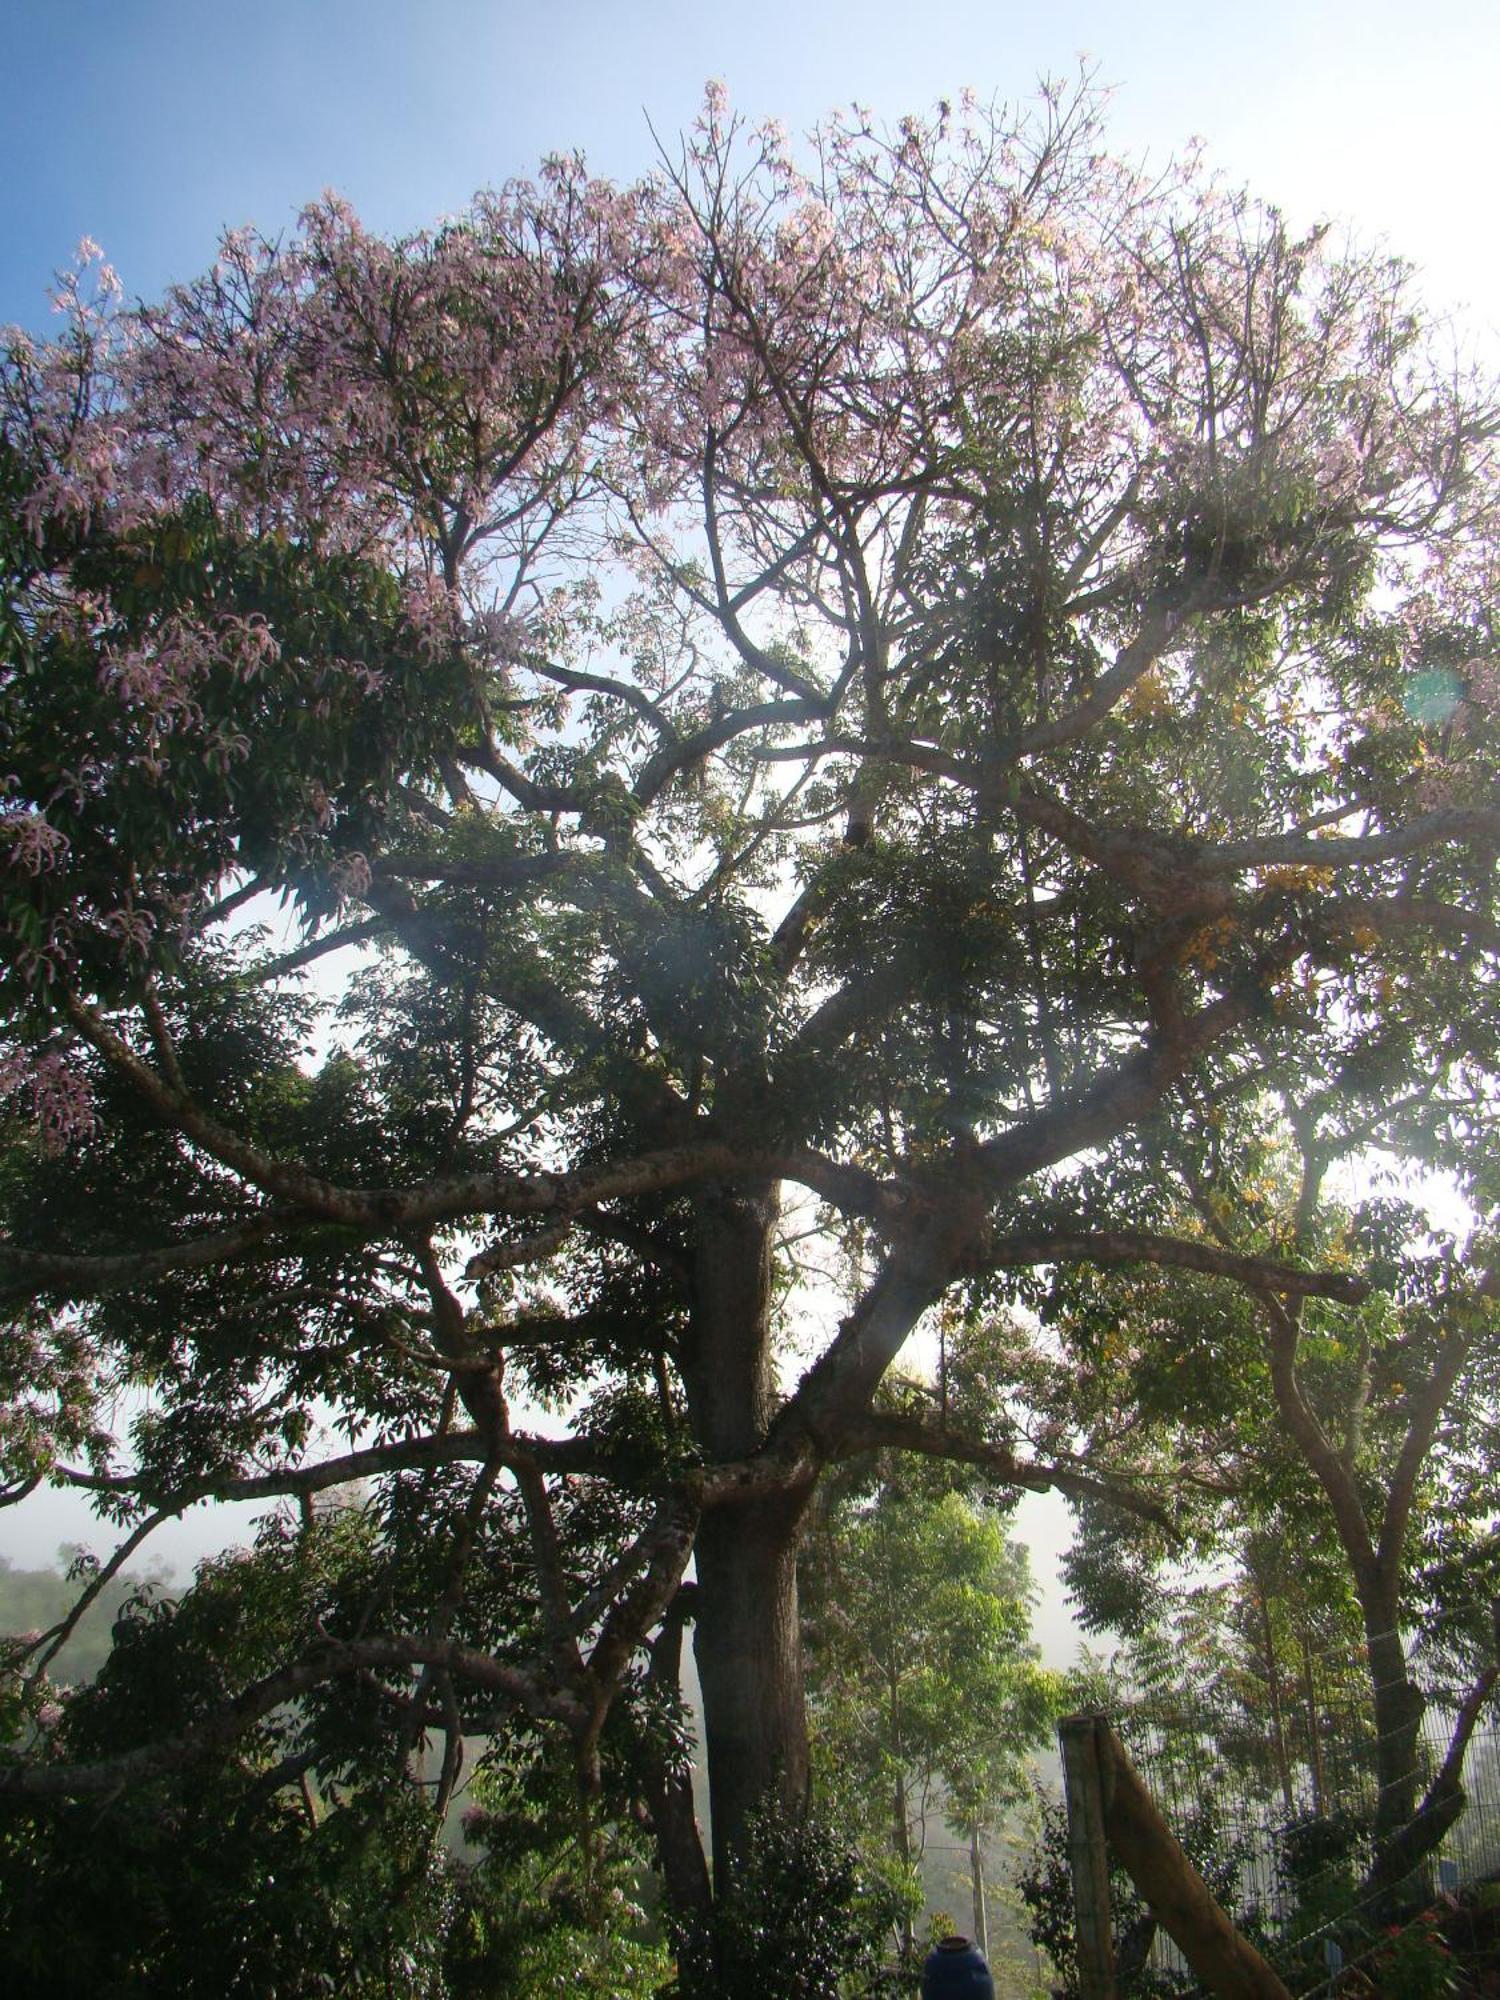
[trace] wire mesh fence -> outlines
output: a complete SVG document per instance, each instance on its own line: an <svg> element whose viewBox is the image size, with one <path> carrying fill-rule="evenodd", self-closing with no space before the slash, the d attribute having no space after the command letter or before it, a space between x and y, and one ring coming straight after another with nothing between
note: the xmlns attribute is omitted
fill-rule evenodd
<svg viewBox="0 0 1500 2000"><path fill-rule="evenodd" d="M1364 1887L1377 1799L1377 1737L1367 1706L1288 1701L1258 1709L1244 1703L1142 1701L1115 1715L1114 1728L1169 1823L1194 1859L1211 1855L1217 1868L1216 1890L1236 1924L1253 1939L1294 1992L1310 1997L1328 1992L1358 1962L1391 1948L1384 1920L1386 1895ZM1464 1810L1420 1864L1417 1887L1433 1898L1500 1874L1500 1729L1492 1722L1474 1731L1463 1766ZM1417 1800L1441 1765L1456 1721L1455 1712L1433 1705L1422 1718L1411 1778ZM1152 1947L1149 1985L1191 1993L1195 1983L1177 1947L1159 1932Z"/></svg>

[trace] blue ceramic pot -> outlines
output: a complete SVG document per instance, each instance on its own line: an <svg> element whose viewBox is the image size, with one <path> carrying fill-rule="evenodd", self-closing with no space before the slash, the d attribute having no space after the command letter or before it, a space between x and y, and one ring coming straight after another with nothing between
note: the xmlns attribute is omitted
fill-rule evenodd
<svg viewBox="0 0 1500 2000"><path fill-rule="evenodd" d="M941 1939L929 1954L924 1965L921 1989L922 2000L995 2000L995 1986L985 1958L968 1938L956 1935Z"/></svg>

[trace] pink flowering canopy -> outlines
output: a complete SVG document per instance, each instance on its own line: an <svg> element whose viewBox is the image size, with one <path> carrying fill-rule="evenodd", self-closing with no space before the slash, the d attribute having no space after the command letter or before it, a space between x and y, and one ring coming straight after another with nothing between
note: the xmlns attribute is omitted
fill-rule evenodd
<svg viewBox="0 0 1500 2000"><path fill-rule="evenodd" d="M0 635L0 975L7 999L3 1274L17 1335L0 1384L5 1478L85 1484L133 1522L202 1494L262 1499L372 1478L386 1533L454 1547L462 1575L514 1577L509 1600L434 1570L381 1635L333 1633L326 1673L441 1671L467 1719L497 1700L563 1734L595 1786L605 1716L696 1621L722 1859L769 1783L795 1796L805 1776L790 1553L820 1469L875 1440L968 1457L999 1480L1129 1496L1129 1448L1084 1460L1066 1423L955 1440L880 1408L881 1380L924 1313L1042 1303L1071 1270L1134 1260L1297 1296L1352 1300L1367 1281L1325 1238L1267 1214L1227 1240L1202 1225L1172 1164L1213 1130L1273 1151L1289 1114L1312 1120L1327 1163L1374 1144L1455 1176L1481 1211L1496 1195L1481 1139L1493 1104L1500 682L1495 397L1425 322L1407 269L1286 222L1188 160L1148 175L1108 152L1089 95L1053 92L1019 115L969 102L888 130L857 111L798 144L738 121L719 94L647 181L621 192L564 158L420 237L385 243L327 200L284 243L231 233L211 271L152 307L127 309L92 249L62 287L54 342L10 338L0 384L5 610ZM678 1895L693 1895L667 1779L649 1813ZM255 924L277 896L301 912L305 941L277 953ZM511 1404L569 1410L565 1439L512 1422ZM321 959L358 947L333 1012Z"/></svg>

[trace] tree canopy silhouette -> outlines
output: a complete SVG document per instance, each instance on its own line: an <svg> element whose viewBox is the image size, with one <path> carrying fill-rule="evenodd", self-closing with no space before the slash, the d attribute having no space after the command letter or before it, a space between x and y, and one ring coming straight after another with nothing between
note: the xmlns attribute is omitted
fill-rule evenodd
<svg viewBox="0 0 1500 2000"><path fill-rule="evenodd" d="M374 1480L402 1584L324 1616L230 1708L89 1761L69 1756L66 1725L5 1777L13 1793L111 1791L145 1759L159 1772L314 1685L369 1685L459 1734L506 1712L561 1735L591 1792L612 1706L672 1680L684 1624L695 1628L721 1882L769 1793L795 1812L808 1786L795 1579L798 1527L823 1467L875 1445L966 1458L1000 1481L1123 1497L1067 1443L879 1405L883 1375L929 1309L1028 1300L1075 1267L1161 1265L1296 1303L1364 1297L1362 1269L1222 1240L1162 1193L1165 1137L1218 1101L1336 1080L1370 1112L1442 1077L1441 1158L1467 1173L1493 1092L1497 707L1495 399L1424 320L1403 267L1307 233L1186 163L1150 175L1108 153L1086 88L1014 112L966 103L885 131L856 113L796 147L734 118L719 93L647 180L618 190L562 158L429 233L385 242L328 199L283 242L232 233L212 270L155 306L124 310L92 257L65 284L57 340L11 338L1 376L0 973L6 993L3 1450L11 1494L71 1482L137 1526L199 1498L303 1500L352 1477ZM682 1768L664 1753L643 1792L672 1897L700 1912L711 1892ZM277 949L251 921L278 895L302 914L304 941ZM1122 1498L1162 1511L1167 1483Z"/></svg>

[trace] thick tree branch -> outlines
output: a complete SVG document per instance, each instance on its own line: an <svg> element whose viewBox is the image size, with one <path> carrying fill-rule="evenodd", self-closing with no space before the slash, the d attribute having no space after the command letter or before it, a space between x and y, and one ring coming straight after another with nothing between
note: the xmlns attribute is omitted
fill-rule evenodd
<svg viewBox="0 0 1500 2000"><path fill-rule="evenodd" d="M1461 1777L1467 1750L1479 1717L1500 1679L1500 1667L1492 1665L1482 1672L1459 1707L1444 1761L1426 1789L1416 1813L1377 1852L1364 1879L1360 1893L1366 1898L1400 1886L1424 1857L1430 1854L1461 1816L1468 1802Z"/></svg>
<svg viewBox="0 0 1500 2000"><path fill-rule="evenodd" d="M997 1238L982 1246L964 1274L1042 1264L1081 1262L1111 1265L1146 1263L1230 1278L1287 1296L1317 1296L1355 1304L1370 1295L1369 1282L1354 1274L1305 1270L1276 1260L1245 1255L1201 1241L1130 1230L1049 1232Z"/></svg>
<svg viewBox="0 0 1500 2000"><path fill-rule="evenodd" d="M940 1297L947 1278L893 1254L842 1324L832 1342L808 1370L791 1399L777 1417L769 1440L774 1448L790 1444L800 1435L814 1439L841 1434L844 1426L866 1412L876 1388L923 1313Z"/></svg>
<svg viewBox="0 0 1500 2000"><path fill-rule="evenodd" d="M278 1211L234 1228L143 1251L111 1253L73 1253L36 1251L0 1241L0 1289L34 1291L54 1288L72 1298L90 1295L122 1285L146 1283L174 1271L205 1268L242 1259L258 1251L268 1256L290 1255L290 1245L268 1246L268 1241L300 1220L293 1212Z"/></svg>
<svg viewBox="0 0 1500 2000"><path fill-rule="evenodd" d="M406 854L385 854L373 860L372 871L376 880L420 881L502 889L529 887L540 882L554 883L571 872L583 874L595 857L564 852L533 854L497 854L483 857Z"/></svg>
<svg viewBox="0 0 1500 2000"><path fill-rule="evenodd" d="M632 796L642 808L653 802L673 776L696 764L737 737L758 729L789 727L818 713L814 705L804 700L771 700L729 711L690 736L659 750L643 767L632 786Z"/></svg>
<svg viewBox="0 0 1500 2000"><path fill-rule="evenodd" d="M1100 1499L1154 1523L1175 1537L1177 1531L1170 1512L1157 1500L1143 1494L1127 1483L1069 1466L1017 1458L1007 1445L963 1436L922 1418L898 1413L871 1412L841 1427L830 1455L840 1460L874 1450L898 1450L973 1466L997 1482L1039 1492L1054 1489L1072 1497Z"/></svg>
<svg viewBox="0 0 1500 2000"><path fill-rule="evenodd" d="M599 1694L599 1722L630 1661L677 1592L692 1552L698 1521L698 1508L680 1493L667 1497L629 1552L636 1580L624 1574L610 1588L608 1599L596 1598L588 1624L603 1611L603 1622L588 1659L588 1670Z"/></svg>
<svg viewBox="0 0 1500 2000"><path fill-rule="evenodd" d="M1149 670L1171 644L1187 614L1181 609L1162 605L1148 613L1134 639L1121 649L1112 665L1096 680L1085 699L1063 714L1031 726L1000 751L1001 761L1013 764L1075 742L1107 714Z"/></svg>
<svg viewBox="0 0 1500 2000"><path fill-rule="evenodd" d="M1274 1396L1279 1413L1324 1492L1333 1514L1362 1599L1380 1587L1382 1573L1363 1502L1354 1478L1303 1395L1297 1369L1299 1327L1296 1317L1270 1289L1259 1288L1257 1294L1265 1317L1268 1354Z"/></svg>
<svg viewBox="0 0 1500 2000"><path fill-rule="evenodd" d="M408 1231L473 1213L568 1216L616 1199L667 1190L703 1178L786 1178L796 1180L850 1213L877 1216L892 1197L873 1174L807 1150L752 1154L732 1144L707 1138L574 1172L524 1174L509 1172L434 1180L405 1189L371 1190L339 1186L295 1163L275 1158L226 1127L139 1057L93 1009L73 998L67 1003L74 1026L139 1093L156 1115L254 1185L314 1217L376 1233Z"/></svg>
<svg viewBox="0 0 1500 2000"><path fill-rule="evenodd" d="M1391 898L1331 898L1319 903L1318 916L1325 929L1350 931L1373 930L1382 937L1398 936L1414 930L1427 931L1454 945L1473 945L1491 953L1500 953L1500 924L1481 914L1430 898L1403 895Z"/></svg>
<svg viewBox="0 0 1500 2000"><path fill-rule="evenodd" d="M405 1671L415 1666L433 1666L541 1720L559 1723L574 1732L588 1725L588 1713L572 1694L557 1687L548 1672L519 1667L453 1641L399 1634L323 1643L298 1661L250 1685L213 1716L168 1738L88 1764L18 1763L0 1767L0 1797L43 1798L95 1796L170 1774L204 1757L230 1749L257 1722L331 1680L369 1672Z"/></svg>
<svg viewBox="0 0 1500 2000"><path fill-rule="evenodd" d="M483 990L542 1033L568 1061L593 1060L605 1051L606 1036L598 1023L535 962L528 960L484 967ZM403 883L375 880L366 898L389 922L403 945L440 985L473 976L473 964L453 948L450 923L441 912L419 904ZM688 1114L683 1100L659 1073L621 1049L611 1049L612 1076L619 1095L652 1131L679 1132Z"/></svg>
<svg viewBox="0 0 1500 2000"><path fill-rule="evenodd" d="M607 676L565 667L561 663L529 654L524 662L530 672L573 692L591 693L625 704L652 729L664 747L669 748L681 740L679 732L659 704L636 685Z"/></svg>
<svg viewBox="0 0 1500 2000"><path fill-rule="evenodd" d="M574 1218L569 1217L551 1223L523 1238L497 1242L470 1258L465 1268L465 1278L473 1282L504 1270L516 1269L550 1257L564 1244L574 1225Z"/></svg>
<svg viewBox="0 0 1500 2000"><path fill-rule="evenodd" d="M646 1769L646 1796L668 1898L678 1915L705 1920L712 1906L712 1886L695 1815L691 1774L654 1736L648 1736L641 1747ZM679 1701L682 1682L682 1641L684 1626L690 1616L695 1585L681 1585L666 1607L657 1636L650 1646L646 1679L648 1687L669 1702Z"/></svg>
<svg viewBox="0 0 1500 2000"><path fill-rule="evenodd" d="M1432 1447L1442 1417L1468 1359L1473 1340L1473 1332L1456 1327L1449 1329L1428 1377L1408 1398L1406 1429L1396 1463L1389 1480L1376 1549L1377 1560L1383 1572L1395 1572L1401 1564L1404 1543L1421 1469Z"/></svg>
<svg viewBox="0 0 1500 2000"><path fill-rule="evenodd" d="M1500 809L1452 808L1423 814L1401 826L1378 834L1345 836L1331 835L1311 839L1295 834L1264 837L1235 842L1195 844L1191 851L1193 867L1200 872L1218 874L1265 866L1305 866L1325 868L1375 864L1401 858L1442 842L1473 842L1492 847L1500 842Z"/></svg>
<svg viewBox="0 0 1500 2000"><path fill-rule="evenodd" d="M340 950L357 947L373 941L385 933L386 927L382 918L372 918L342 926L312 939L300 946L256 966L252 974L259 984L268 984L291 974Z"/></svg>
<svg viewBox="0 0 1500 2000"><path fill-rule="evenodd" d="M224 1126L134 1052L91 1006L70 995L66 1002L68 1016L77 1030L121 1077L129 1082L149 1107L165 1123L177 1129L252 1184L297 1207L337 1222L362 1221L362 1200L296 1163L278 1160Z"/></svg>
<svg viewBox="0 0 1500 2000"><path fill-rule="evenodd" d="M1153 1109L1170 1088L1209 1047L1252 1019L1260 1003L1258 993L1239 988L1180 1020L1134 1055L1084 1088L1026 1118L977 1149L985 1184L996 1193L1089 1147L1102 1144Z"/></svg>
<svg viewBox="0 0 1500 2000"><path fill-rule="evenodd" d="M171 1514L204 1499L239 1503L286 1497L305 1497L362 1479L379 1479L395 1472L486 1460L489 1446L478 1428L444 1432L373 1446L309 1464L262 1473L212 1477L166 1494L149 1480L134 1474L98 1474L71 1467L56 1467L51 1476L54 1482L82 1490L131 1496ZM610 1455L588 1438L546 1439L515 1431L500 1445L499 1461L503 1466L511 1448L558 1473L608 1473Z"/></svg>

